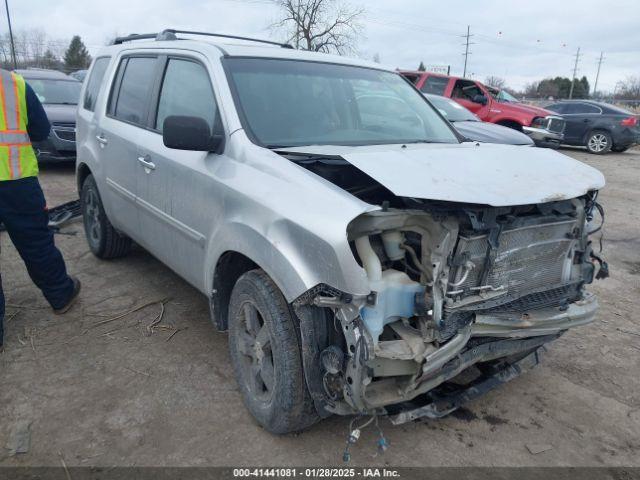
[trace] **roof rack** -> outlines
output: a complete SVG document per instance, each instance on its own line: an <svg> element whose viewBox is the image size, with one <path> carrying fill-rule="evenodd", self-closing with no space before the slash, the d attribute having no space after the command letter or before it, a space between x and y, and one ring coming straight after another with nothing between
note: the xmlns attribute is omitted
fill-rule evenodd
<svg viewBox="0 0 640 480"><path fill-rule="evenodd" d="M116 37L113 41L113 45L118 45L127 42L136 40L151 39L156 39L158 35L157 33L150 33L146 34L131 34L127 36L120 37Z"/></svg>
<svg viewBox="0 0 640 480"><path fill-rule="evenodd" d="M123 37L117 37L112 44L117 45L127 42L136 40L151 39L158 41L163 41L178 40L176 34L197 35L217 37L255 42L279 46L283 48L293 49L293 46L287 43L283 43L272 41L247 37L223 34L204 32L182 30L170 29L166 29L159 33L139 34L133 34Z"/></svg>

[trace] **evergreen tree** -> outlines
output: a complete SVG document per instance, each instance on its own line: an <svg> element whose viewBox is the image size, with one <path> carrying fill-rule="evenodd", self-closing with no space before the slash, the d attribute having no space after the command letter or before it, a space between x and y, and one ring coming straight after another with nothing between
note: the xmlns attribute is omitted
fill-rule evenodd
<svg viewBox="0 0 640 480"><path fill-rule="evenodd" d="M71 71L85 69L90 65L91 57L88 52L80 37L76 35L72 39L67 50L66 51L64 57L65 70Z"/></svg>
<svg viewBox="0 0 640 480"><path fill-rule="evenodd" d="M53 70L59 69L61 65L61 61L55 55L51 50L47 49L41 59L40 62L43 68L50 69L55 69Z"/></svg>
<svg viewBox="0 0 640 480"><path fill-rule="evenodd" d="M426 71L426 67L422 61L421 60L419 67L418 66L418 71Z"/></svg>

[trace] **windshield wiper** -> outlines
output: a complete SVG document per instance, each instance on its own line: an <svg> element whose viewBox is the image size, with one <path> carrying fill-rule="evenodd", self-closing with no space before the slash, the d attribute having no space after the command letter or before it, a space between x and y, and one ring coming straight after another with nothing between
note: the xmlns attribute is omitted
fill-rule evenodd
<svg viewBox="0 0 640 480"><path fill-rule="evenodd" d="M265 145L265 147L271 150L276 150L289 148L293 148L293 146L287 145L275 145L267 144L269 145Z"/></svg>

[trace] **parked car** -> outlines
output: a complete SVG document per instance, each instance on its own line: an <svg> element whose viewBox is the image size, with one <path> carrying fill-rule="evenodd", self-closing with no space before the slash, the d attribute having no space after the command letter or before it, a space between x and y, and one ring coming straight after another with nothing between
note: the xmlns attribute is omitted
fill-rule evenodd
<svg viewBox="0 0 640 480"><path fill-rule="evenodd" d="M83 70L78 70L71 73L69 75L77 80L81 82L84 81L85 78L88 71L87 69L81 69Z"/></svg>
<svg viewBox="0 0 640 480"><path fill-rule="evenodd" d="M439 95L451 98L478 116L482 121L493 123L515 129L523 132L531 137L537 146L557 148L563 140L563 134L565 123L562 118L553 112L537 107L523 104L504 90L500 90L485 85L478 81L428 72L414 71L401 71L400 73L412 82L422 93Z"/></svg>
<svg viewBox="0 0 640 480"><path fill-rule="evenodd" d="M35 69L27 69L23 70L16 70L32 88L42 103L52 127L49 138L45 141L33 143L39 162L63 162L74 161L76 154L75 131L75 116L82 83L73 78L55 70Z"/></svg>
<svg viewBox="0 0 640 480"><path fill-rule="evenodd" d="M593 321L597 310L596 297L585 289L597 270L589 238L589 222L600 208L595 197L605 180L598 170L551 150L465 142L428 102L396 72L370 62L270 45L242 44L211 33L205 42L192 33L168 30L158 35L136 35L120 38L97 54L83 87L78 116L77 178L87 241L93 254L104 259L126 256L133 239L208 297L213 324L228 332L231 362L245 405L262 426L275 434L300 430L329 415L386 414L396 423L448 414L464 402L536 365L543 347L569 329ZM372 96L394 97L396 102L370 102Z"/></svg>
<svg viewBox="0 0 640 480"><path fill-rule="evenodd" d="M474 114L455 101L441 96L430 94L424 94L425 96L455 128L459 133L469 140L487 143L494 143L518 145L534 145L533 140L525 134L514 129L491 123L483 122Z"/></svg>
<svg viewBox="0 0 640 480"><path fill-rule="evenodd" d="M585 146L590 153L602 154L611 150L615 152L623 152L635 144L640 143L640 123L638 115L619 107L605 103L587 100L568 100L554 103L545 107L549 110L553 111L562 116L566 123L564 143L568 145Z"/></svg>

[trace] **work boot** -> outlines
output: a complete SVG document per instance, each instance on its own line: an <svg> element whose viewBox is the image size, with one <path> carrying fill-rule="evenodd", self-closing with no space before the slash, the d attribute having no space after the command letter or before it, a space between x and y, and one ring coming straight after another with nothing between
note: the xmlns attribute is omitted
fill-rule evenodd
<svg viewBox="0 0 640 480"><path fill-rule="evenodd" d="M59 315L67 312L73 305L78 296L81 289L81 282L75 277L71 277L72 281L73 281L74 287L72 295L66 305L58 309L54 309L54 313Z"/></svg>

